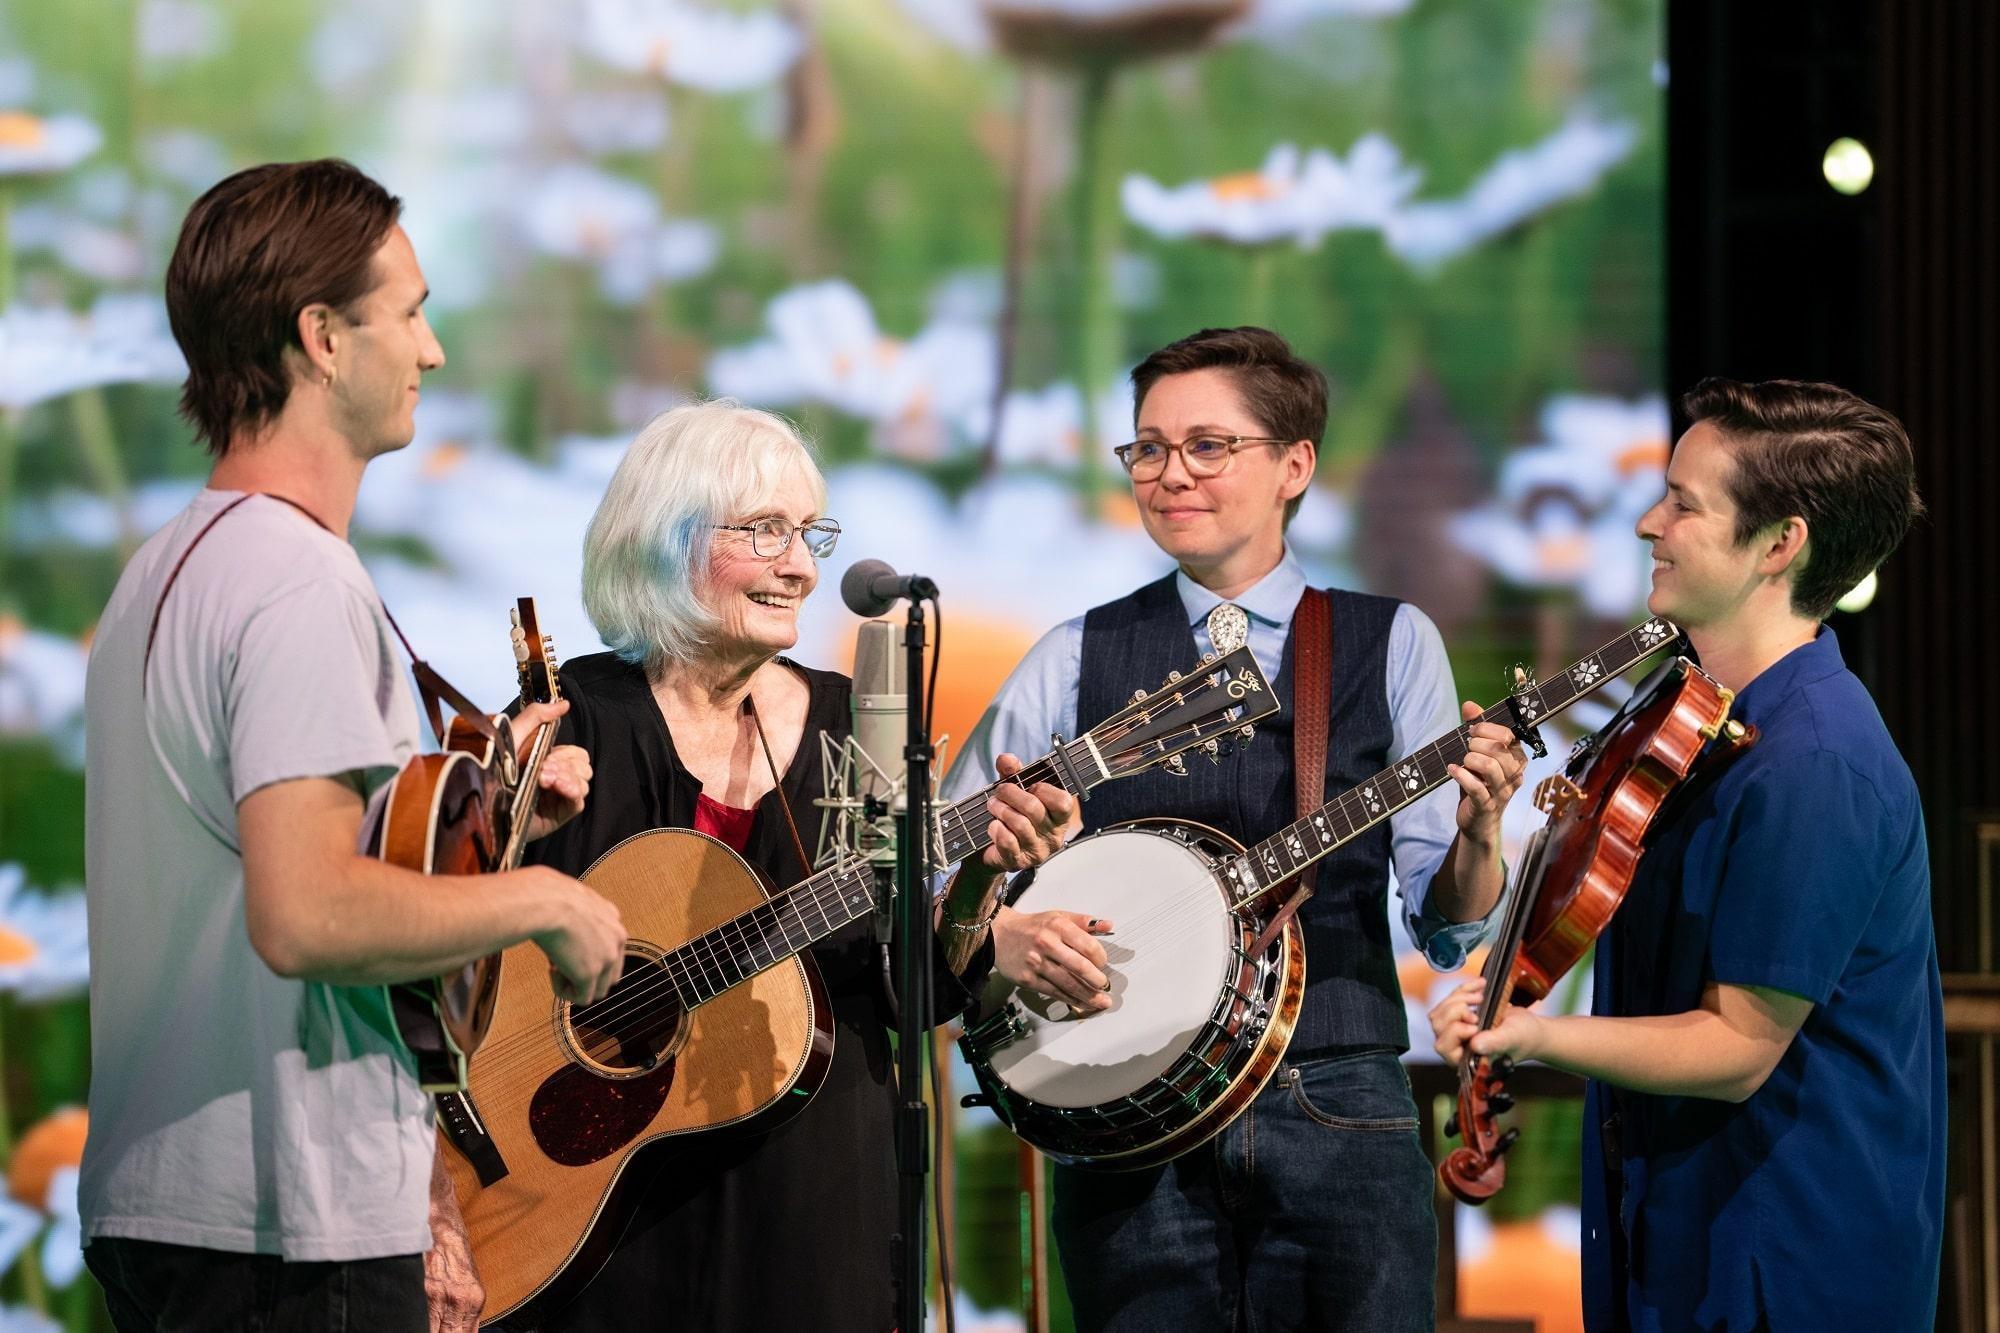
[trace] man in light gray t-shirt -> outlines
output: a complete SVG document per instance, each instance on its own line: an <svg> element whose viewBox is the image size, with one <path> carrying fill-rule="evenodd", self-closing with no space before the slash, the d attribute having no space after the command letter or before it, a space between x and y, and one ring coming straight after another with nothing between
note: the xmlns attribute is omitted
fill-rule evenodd
<svg viewBox="0 0 2000 1333"><path fill-rule="evenodd" d="M410 442L420 377L445 359L421 312L426 289L391 195L345 162L326 161L253 167L214 186L189 212L167 274L168 313L190 369L181 407L217 458L206 490L131 559L97 628L87 678L86 886L93 960L90 1125L78 1189L87 1258L122 1333L157 1327L418 1330L473 1327L483 1300L445 1174L435 1170L431 1110L389 1012L384 985L438 975L525 939L544 949L566 998L587 1003L607 994L623 963L625 935L614 907L577 881L540 867L478 877L424 876L358 853L365 798L417 751L416 717L386 613L345 535L366 462ZM582 751L558 746L544 762L533 837L580 810L590 774ZM561 714L562 704L524 709L522 735Z"/></svg>
<svg viewBox="0 0 2000 1333"><path fill-rule="evenodd" d="M330 776L372 789L418 750L417 715L371 585L352 548L279 500L255 496L192 542L239 495L206 489L129 563L94 637L88 675L88 873L92 897L92 1042L126 1058L95 1066L90 1092L93 1131L79 1190L88 1232L308 1260L345 1260L428 1249L427 1201L433 1138L424 1098L401 1050L382 990L280 978L256 954L246 927L237 803L273 782ZM160 594L184 553L173 595Z"/></svg>

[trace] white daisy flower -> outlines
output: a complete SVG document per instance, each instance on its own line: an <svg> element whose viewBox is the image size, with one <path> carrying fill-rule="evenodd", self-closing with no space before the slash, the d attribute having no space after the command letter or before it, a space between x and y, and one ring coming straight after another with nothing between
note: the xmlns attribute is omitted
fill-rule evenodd
<svg viewBox="0 0 2000 1333"><path fill-rule="evenodd" d="M1437 265L1508 229L1555 204L1590 192L1610 169L1627 156L1637 142L1637 128L1627 122L1602 122L1580 113L1547 138L1532 147L1503 153L1458 200L1416 203L1396 213L1384 231L1389 248L1409 262L1424 267Z"/></svg>
<svg viewBox="0 0 2000 1333"><path fill-rule="evenodd" d="M228 39L228 26L224 17L215 6L196 0L142 0L137 14L137 42L140 53L146 60L162 64L206 59L219 53Z"/></svg>
<svg viewBox="0 0 2000 1333"><path fill-rule="evenodd" d="M881 427L883 445L893 451L920 456L942 451L945 426L977 414L991 400L996 352L991 330L965 323L935 322L905 342L882 334L866 299L850 283L836 279L791 289L772 300L766 311L769 338L715 353L708 366L708 379L715 392L761 406L781 407L801 403L821 403Z"/></svg>
<svg viewBox="0 0 2000 1333"><path fill-rule="evenodd" d="M1541 417L1546 442L1516 450L1503 462L1494 499L1453 519L1449 530L1455 545L1482 560L1510 583L1526 588L1572 588L1593 615L1620 620L1642 606L1649 583L1649 554L1632 532L1639 517L1663 493L1669 423L1665 401L1656 396L1635 401L1567 395L1550 400Z"/></svg>
<svg viewBox="0 0 2000 1333"><path fill-rule="evenodd" d="M88 936L84 898L81 892L41 893L27 889L20 865L0 863L0 988L14 991L24 1002L36 1002L81 994L88 986Z"/></svg>
<svg viewBox="0 0 2000 1333"><path fill-rule="evenodd" d="M15 306L0 313L0 407L20 409L85 388L133 381L174 382L186 376L185 363L167 328L164 307L155 298L133 295L113 295L100 298L88 315L79 315L62 308Z"/></svg>
<svg viewBox="0 0 2000 1333"><path fill-rule="evenodd" d="M49 174L69 169L96 151L102 145L102 133L94 123L78 115L60 115L42 118L20 110L0 110L0 176Z"/></svg>
<svg viewBox="0 0 2000 1333"><path fill-rule="evenodd" d="M707 9L673 0L587 0L576 39L580 48L614 68L643 73L710 93L737 93L773 82L785 73L804 50L804 39L793 24L769 10L743 13Z"/></svg>
<svg viewBox="0 0 2000 1333"><path fill-rule="evenodd" d="M1258 170L1198 181L1169 189L1142 175L1127 176L1121 191L1126 215L1141 226L1165 238L1206 237L1246 246L1292 240L1304 249L1314 247L1332 230L1385 227L1418 183L1421 174L1404 166L1399 152L1383 136L1370 134L1354 144L1345 160L1321 148L1303 154L1291 143L1275 145Z"/></svg>
<svg viewBox="0 0 2000 1333"><path fill-rule="evenodd" d="M52 1285L59 1289L68 1288L82 1274L84 1267L78 1200L78 1168L66 1166L57 1170L51 1178L45 1207L49 1220L48 1230L42 1238L41 1265L44 1274Z"/></svg>

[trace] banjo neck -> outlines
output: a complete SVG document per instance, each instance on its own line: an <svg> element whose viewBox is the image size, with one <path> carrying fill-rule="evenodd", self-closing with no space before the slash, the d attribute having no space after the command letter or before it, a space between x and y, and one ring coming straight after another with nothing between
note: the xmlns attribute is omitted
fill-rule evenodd
<svg viewBox="0 0 2000 1333"><path fill-rule="evenodd" d="M1547 682L1520 681L1508 697L1301 818L1220 868L1241 909L1291 882L1299 873L1450 780L1448 769L1468 752L1471 728L1481 722L1526 729L1559 714L1677 639L1680 630L1671 622L1656 616L1590 653Z"/></svg>

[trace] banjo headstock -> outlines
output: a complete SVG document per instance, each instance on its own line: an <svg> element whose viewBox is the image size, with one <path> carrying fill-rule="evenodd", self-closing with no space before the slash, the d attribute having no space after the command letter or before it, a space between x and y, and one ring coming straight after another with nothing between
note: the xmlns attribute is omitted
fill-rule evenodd
<svg viewBox="0 0 2000 1333"><path fill-rule="evenodd" d="M1129 776L1158 765L1185 777L1185 752L1195 750L1218 762L1230 742L1252 738L1255 722L1276 712L1280 706L1247 645L1222 656L1210 656L1194 673L1173 672L1157 691L1140 691L1131 701L1091 730L1085 737L1109 778Z"/></svg>

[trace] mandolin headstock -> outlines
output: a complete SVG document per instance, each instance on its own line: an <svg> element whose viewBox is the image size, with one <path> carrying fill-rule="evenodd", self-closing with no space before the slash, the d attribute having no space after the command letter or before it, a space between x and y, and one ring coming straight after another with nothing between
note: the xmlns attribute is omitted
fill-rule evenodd
<svg viewBox="0 0 2000 1333"><path fill-rule="evenodd" d="M552 638L540 632L533 597L520 597L510 616L512 626L511 637L516 663L520 697L523 703L552 703L561 697L557 663Z"/></svg>

